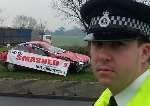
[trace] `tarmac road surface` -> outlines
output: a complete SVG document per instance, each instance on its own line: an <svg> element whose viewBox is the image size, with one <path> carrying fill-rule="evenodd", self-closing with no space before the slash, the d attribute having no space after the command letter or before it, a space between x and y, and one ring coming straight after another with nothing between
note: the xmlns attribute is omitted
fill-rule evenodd
<svg viewBox="0 0 150 106"><path fill-rule="evenodd" d="M66 100L50 99L33 98L32 98L16 97L0 96L0 106L92 106L93 103L92 102L84 101L76 101Z"/></svg>

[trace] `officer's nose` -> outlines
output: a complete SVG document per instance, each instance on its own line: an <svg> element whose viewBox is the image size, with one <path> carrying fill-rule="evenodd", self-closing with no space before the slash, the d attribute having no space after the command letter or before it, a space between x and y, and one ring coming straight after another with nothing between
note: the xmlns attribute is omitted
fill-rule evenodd
<svg viewBox="0 0 150 106"><path fill-rule="evenodd" d="M91 55L94 61L108 62L112 60L112 52L109 46L107 45L104 45L100 46L91 48Z"/></svg>

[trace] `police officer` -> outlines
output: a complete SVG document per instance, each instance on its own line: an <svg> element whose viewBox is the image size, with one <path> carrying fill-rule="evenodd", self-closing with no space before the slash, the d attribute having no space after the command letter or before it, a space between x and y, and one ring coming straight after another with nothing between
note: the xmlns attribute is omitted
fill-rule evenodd
<svg viewBox="0 0 150 106"><path fill-rule="evenodd" d="M82 18L82 20L86 22L88 26L87 35L85 38L85 40L91 43L91 62L93 71L97 79L101 84L107 88L101 95L97 101L96 101L94 106L150 106L150 73L147 68L148 66L148 60L150 56L150 1L142 0L90 0L85 3L82 7L80 11Z"/></svg>

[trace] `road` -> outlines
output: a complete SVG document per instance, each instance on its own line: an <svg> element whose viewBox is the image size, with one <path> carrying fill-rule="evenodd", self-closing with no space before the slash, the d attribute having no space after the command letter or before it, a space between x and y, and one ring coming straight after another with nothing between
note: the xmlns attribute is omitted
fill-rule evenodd
<svg viewBox="0 0 150 106"><path fill-rule="evenodd" d="M0 106L92 106L92 102L82 101L77 101L65 100L49 99L34 98L30 98L16 97L0 96Z"/></svg>

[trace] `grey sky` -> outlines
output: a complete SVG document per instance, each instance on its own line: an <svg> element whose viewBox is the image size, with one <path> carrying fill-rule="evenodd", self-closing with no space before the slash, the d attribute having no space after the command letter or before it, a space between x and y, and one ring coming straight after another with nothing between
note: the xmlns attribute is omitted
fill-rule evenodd
<svg viewBox="0 0 150 106"><path fill-rule="evenodd" d="M13 18L17 15L20 15L31 16L36 19L39 20L40 20L40 19L48 22L48 29L53 30L54 30L60 26L65 26L63 27L70 28L72 25L73 27L73 24L69 25L68 23L63 20L61 20L61 18L56 16L56 11L51 8L51 3L50 5L51 0L0 0L0 9L4 10L0 13L0 17L4 18L5 20L4 24L2 25L9 26L10 26Z"/></svg>

